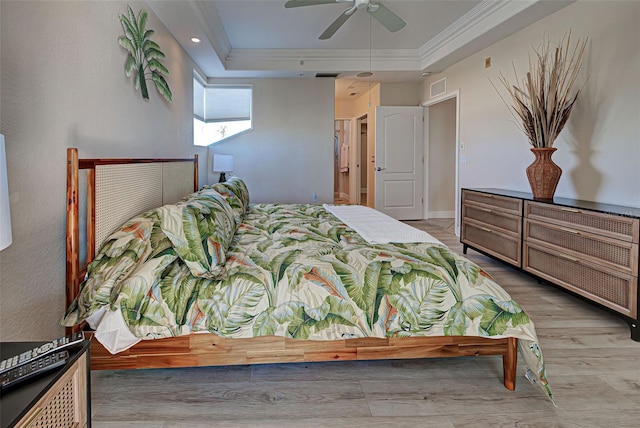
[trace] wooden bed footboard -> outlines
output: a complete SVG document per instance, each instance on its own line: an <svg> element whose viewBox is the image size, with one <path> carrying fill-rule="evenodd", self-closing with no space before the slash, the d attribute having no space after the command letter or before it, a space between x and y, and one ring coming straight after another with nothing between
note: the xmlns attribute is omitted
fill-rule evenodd
<svg viewBox="0 0 640 428"><path fill-rule="evenodd" d="M91 369L100 370L216 366L278 363L406 359L470 356L503 356L504 386L512 392L515 388L517 357L517 338L503 338L495 339L466 336L384 338L367 338L327 341L302 340L273 336L268 336L240 339L226 339L213 334L204 333L154 340L144 340L127 350L114 355L109 352L93 337L91 349Z"/></svg>

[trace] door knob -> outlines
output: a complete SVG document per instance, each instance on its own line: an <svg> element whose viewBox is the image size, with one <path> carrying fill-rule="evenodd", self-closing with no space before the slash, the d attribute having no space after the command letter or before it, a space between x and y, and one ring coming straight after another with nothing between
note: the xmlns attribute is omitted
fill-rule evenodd
<svg viewBox="0 0 640 428"><path fill-rule="evenodd" d="M377 167L376 166L376 171L381 171L386 169L387 168Z"/></svg>

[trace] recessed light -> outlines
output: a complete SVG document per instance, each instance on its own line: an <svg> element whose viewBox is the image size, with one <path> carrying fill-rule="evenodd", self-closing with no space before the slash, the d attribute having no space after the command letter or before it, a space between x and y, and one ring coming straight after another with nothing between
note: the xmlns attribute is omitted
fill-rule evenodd
<svg viewBox="0 0 640 428"><path fill-rule="evenodd" d="M192 37L190 40L194 43L200 43L201 41L200 39L196 37Z"/></svg>
<svg viewBox="0 0 640 428"><path fill-rule="evenodd" d="M370 77L374 74L371 72L362 72L355 75L360 78L366 77Z"/></svg>

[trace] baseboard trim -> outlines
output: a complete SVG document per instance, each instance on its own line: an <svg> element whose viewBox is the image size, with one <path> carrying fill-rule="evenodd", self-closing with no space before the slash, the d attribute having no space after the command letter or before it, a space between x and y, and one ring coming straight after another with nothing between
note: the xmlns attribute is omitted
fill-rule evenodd
<svg viewBox="0 0 640 428"><path fill-rule="evenodd" d="M445 218L454 218L455 216L455 211L429 211L428 214L428 219Z"/></svg>

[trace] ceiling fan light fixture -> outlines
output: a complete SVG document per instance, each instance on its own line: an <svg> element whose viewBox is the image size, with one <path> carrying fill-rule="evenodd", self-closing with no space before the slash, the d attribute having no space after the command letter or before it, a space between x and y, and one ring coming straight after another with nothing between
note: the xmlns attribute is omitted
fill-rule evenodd
<svg viewBox="0 0 640 428"><path fill-rule="evenodd" d="M349 7L341 13L339 17L332 23L327 28L319 37L320 40L326 40L332 37L338 30L357 10L361 9L365 10L389 31L393 33L398 31L406 26L406 22L380 2L372 3L372 0L290 0L285 3L285 8L295 8L305 6L322 5L326 4L345 3L349 4Z"/></svg>
<svg viewBox="0 0 640 428"><path fill-rule="evenodd" d="M356 74L356 77L363 78L371 77L374 74L371 72L361 72Z"/></svg>

